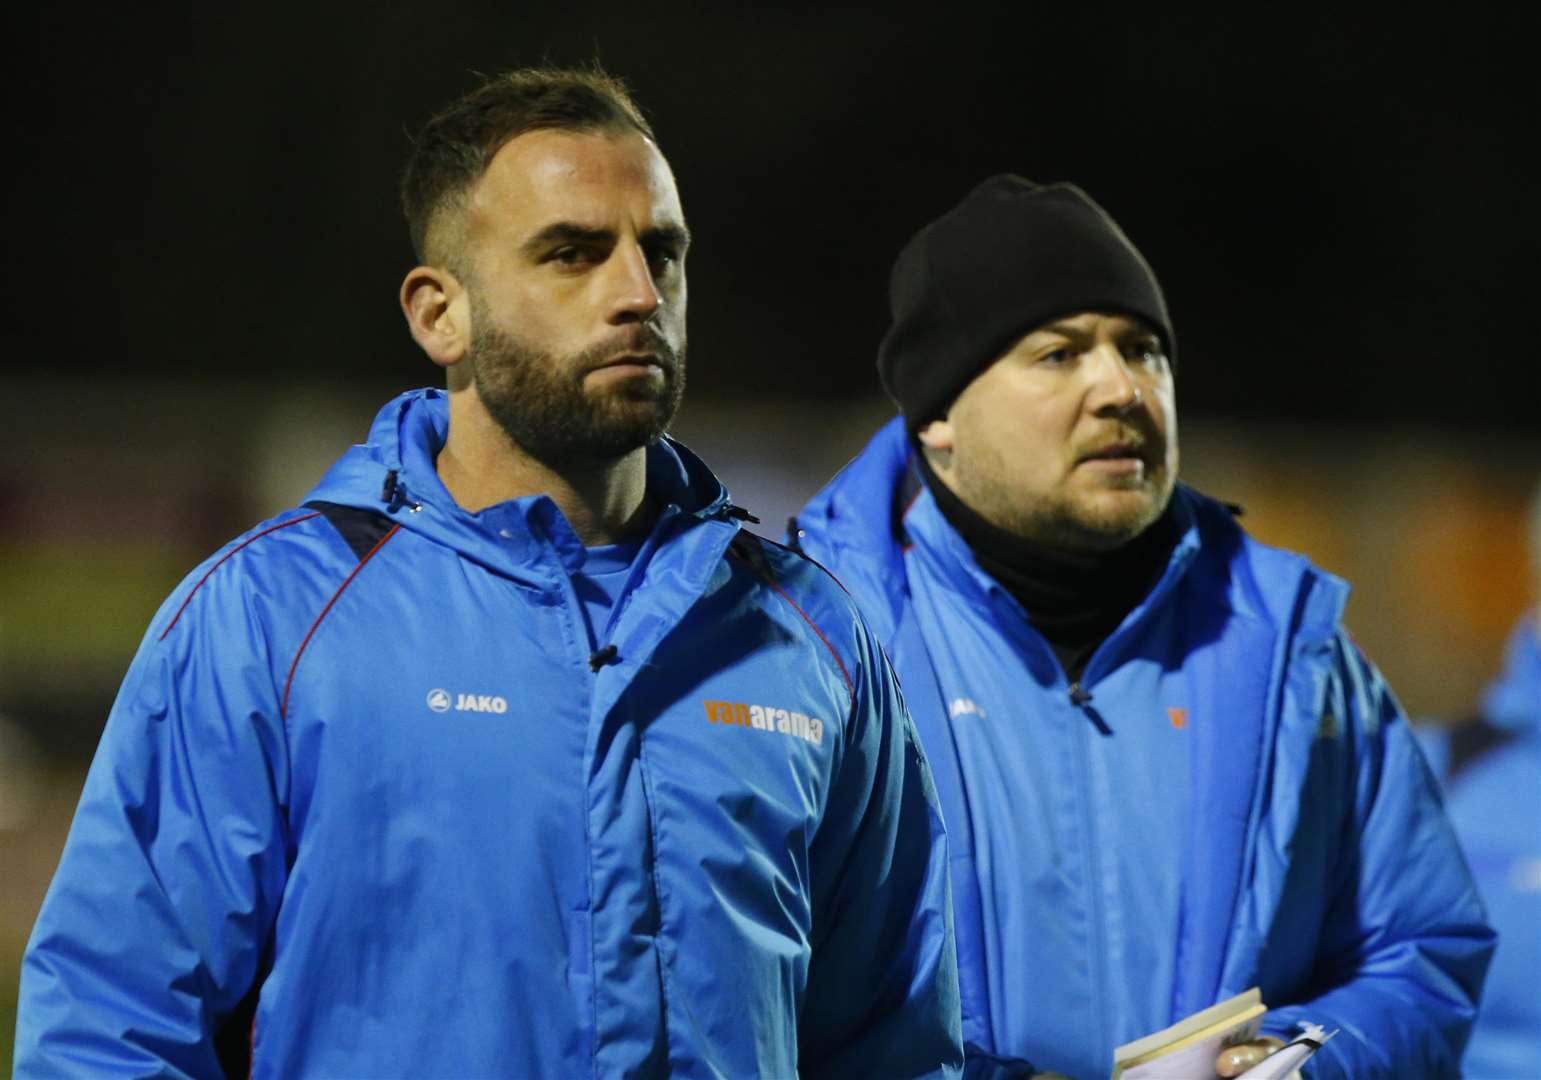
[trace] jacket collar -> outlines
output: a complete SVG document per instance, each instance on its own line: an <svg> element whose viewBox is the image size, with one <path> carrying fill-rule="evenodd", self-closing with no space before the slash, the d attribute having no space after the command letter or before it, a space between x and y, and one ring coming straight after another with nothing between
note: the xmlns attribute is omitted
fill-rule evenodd
<svg viewBox="0 0 1541 1080"><path fill-rule="evenodd" d="M451 548L465 557L545 588L553 583L555 575L573 573L587 557L584 547L550 496L539 494L514 499L471 513L458 506L438 478L435 461L449 431L448 398L444 391L429 388L407 392L387 403L376 416L366 443L349 449L306 498L367 509L393 517L403 528ZM698 457L667 435L649 448L647 456L647 490L661 509L654 530L655 535L685 522L727 517L730 508L727 491Z"/></svg>

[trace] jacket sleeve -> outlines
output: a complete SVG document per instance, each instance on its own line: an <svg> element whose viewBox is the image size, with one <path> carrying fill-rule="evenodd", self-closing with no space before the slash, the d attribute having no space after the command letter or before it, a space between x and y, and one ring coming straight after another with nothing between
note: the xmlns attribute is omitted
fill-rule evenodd
<svg viewBox="0 0 1541 1080"><path fill-rule="evenodd" d="M935 787L890 666L864 627L857 627L858 654L851 671L853 704L822 824L812 847L813 951L800 1023L800 1074L806 1077L881 1076L885 1077L958 1076L962 1066L960 1004L944 831Z"/></svg>
<svg viewBox="0 0 1541 1080"><path fill-rule="evenodd" d="M16 1077L161 1075L203 1077L223 1075L215 1047L216 1030L253 985L285 879L286 829L279 796L288 768L267 649L235 574L215 574L176 617L188 586L180 588L155 620L129 670L102 736L59 864L23 957L14 1063Z"/></svg>
<svg viewBox="0 0 1541 1080"><path fill-rule="evenodd" d="M1459 1061L1470 1030L1495 939L1430 775L1403 714L1380 674L1341 631L1333 645L1336 655L1327 708L1341 717L1355 746L1351 814L1338 841L1331 904L1317 949L1314 982L1319 990L1307 1000L1270 1011L1267 1027L1284 1033L1302 1019L1340 1030L1303 1070L1313 1080L1460 1076Z"/></svg>

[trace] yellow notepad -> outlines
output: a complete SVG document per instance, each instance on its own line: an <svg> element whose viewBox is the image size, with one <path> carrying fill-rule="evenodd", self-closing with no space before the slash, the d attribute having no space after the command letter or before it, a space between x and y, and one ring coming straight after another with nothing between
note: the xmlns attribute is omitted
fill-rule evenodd
<svg viewBox="0 0 1541 1080"><path fill-rule="evenodd" d="M1267 1007L1262 1003L1259 988L1253 988L1183 1019L1169 1027L1119 1047L1115 1052L1114 1080L1208 1080L1215 1076L1214 1065L1224 1047L1255 1038Z"/></svg>

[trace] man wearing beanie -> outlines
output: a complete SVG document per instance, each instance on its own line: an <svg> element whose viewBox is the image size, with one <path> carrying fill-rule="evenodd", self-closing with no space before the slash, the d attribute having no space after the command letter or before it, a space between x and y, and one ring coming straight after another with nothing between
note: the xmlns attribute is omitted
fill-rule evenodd
<svg viewBox="0 0 1541 1080"><path fill-rule="evenodd" d="M1224 506L1178 483L1173 327L1154 273L1113 220L1077 187L996 176L916 235L900 254L892 275L893 323L878 353L881 379L902 410L793 522L793 540L848 586L894 662L939 785L949 836L969 1076L1017 1076L1039 1068L1089 1080L1109 1075L1115 1048L1256 985L1268 1007L1257 1042L1219 1055L1216 1072L1233 1076L1309 1021L1338 1032L1305 1067L1310 1078L1455 1077L1493 942L1482 909L1399 705L1341 626L1347 586L1296 555L1252 541Z"/></svg>

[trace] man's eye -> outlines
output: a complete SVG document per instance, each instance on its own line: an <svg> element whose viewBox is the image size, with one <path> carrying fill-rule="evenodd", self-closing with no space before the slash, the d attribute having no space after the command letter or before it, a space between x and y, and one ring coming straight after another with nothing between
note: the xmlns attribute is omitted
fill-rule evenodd
<svg viewBox="0 0 1541 1080"><path fill-rule="evenodd" d="M649 253L648 257L651 268L655 274L665 273L677 265L679 260L678 253L671 249L657 249Z"/></svg>
<svg viewBox="0 0 1541 1080"><path fill-rule="evenodd" d="M1154 364L1165 358L1160 343L1153 341L1133 343L1125 348L1124 352L1125 358L1132 361L1150 364Z"/></svg>
<svg viewBox="0 0 1541 1080"><path fill-rule="evenodd" d="M1039 362L1054 364L1060 364L1064 363L1070 359L1070 351L1066 348L1062 347L1043 354L1039 358Z"/></svg>
<svg viewBox="0 0 1541 1080"><path fill-rule="evenodd" d="M576 270L591 266L603 260L603 254L588 246L580 244L568 244L550 250L544 257L543 261L554 264L562 269Z"/></svg>

